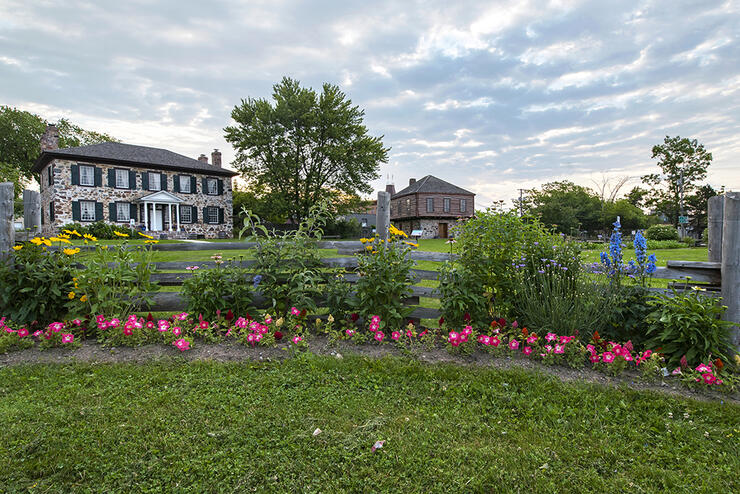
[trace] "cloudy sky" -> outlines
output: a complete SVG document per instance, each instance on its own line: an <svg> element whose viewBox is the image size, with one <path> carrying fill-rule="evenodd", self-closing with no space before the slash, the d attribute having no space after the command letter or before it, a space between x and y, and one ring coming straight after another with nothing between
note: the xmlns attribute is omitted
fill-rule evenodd
<svg viewBox="0 0 740 494"><path fill-rule="evenodd" d="M246 97L270 97L272 85L287 75L317 89L324 81L338 84L366 113L366 125L393 150L375 187L382 188L390 175L400 190L411 178L432 174L478 193L478 206L517 196L516 190L566 178L587 186L606 177L635 176L656 170L649 151L668 134L700 140L715 156L708 179L712 186L740 190L740 0L606 1L331 1L76 1L0 0L0 102L41 114L50 121L64 116L86 128L107 132L129 143L163 147L194 157L220 147L227 162L235 155L222 136L233 106Z"/></svg>

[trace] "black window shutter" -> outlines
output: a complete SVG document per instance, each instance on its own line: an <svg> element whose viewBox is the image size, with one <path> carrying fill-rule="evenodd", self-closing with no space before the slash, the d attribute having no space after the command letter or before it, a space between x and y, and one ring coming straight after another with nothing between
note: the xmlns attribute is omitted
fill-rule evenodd
<svg viewBox="0 0 740 494"><path fill-rule="evenodd" d="M149 190L149 176L148 172L144 171L146 172L142 172L142 189L145 190Z"/></svg>
<svg viewBox="0 0 740 494"><path fill-rule="evenodd" d="M71 184L74 185L79 185L79 166L78 164L74 164L72 165L71 166Z"/></svg>
<svg viewBox="0 0 740 494"><path fill-rule="evenodd" d="M190 177L191 185L190 192L191 194L195 194L196 192L197 182L195 177L193 176Z"/></svg>
<svg viewBox="0 0 740 494"><path fill-rule="evenodd" d="M77 222L81 221L81 212L80 205L79 201L73 201L72 204L72 219ZM74 165L72 166L76 166L78 165Z"/></svg>
<svg viewBox="0 0 740 494"><path fill-rule="evenodd" d="M98 168L99 167L94 167L94 184L97 188L102 186L102 169Z"/></svg>
<svg viewBox="0 0 740 494"><path fill-rule="evenodd" d="M53 164L49 164L48 169L48 180L49 186L53 185Z"/></svg>
<svg viewBox="0 0 740 494"><path fill-rule="evenodd" d="M219 179L217 179L217 189L218 195L223 195L223 180Z"/></svg>
<svg viewBox="0 0 740 494"><path fill-rule="evenodd" d="M117 221L117 207L115 202L111 202L110 204L109 202L109 219L112 223ZM96 217L97 219L97 215L96 213Z"/></svg>
<svg viewBox="0 0 740 494"><path fill-rule="evenodd" d="M178 193L180 192L180 188L179 184L181 175L174 175L173 178L173 192Z"/></svg>
<svg viewBox="0 0 740 494"><path fill-rule="evenodd" d="M192 219L192 223L197 223L198 221L198 211L197 207L193 206L191 206L192 212L191 211Z"/></svg>
<svg viewBox="0 0 740 494"><path fill-rule="evenodd" d="M202 194L207 194L208 190L207 178L205 177L203 178L202 179ZM206 218L204 215L204 223Z"/></svg>
<svg viewBox="0 0 740 494"><path fill-rule="evenodd" d="M202 214L203 212L203 222L204 224L208 224L210 221L210 219L208 215L208 207L203 207Z"/></svg>
<svg viewBox="0 0 740 494"><path fill-rule="evenodd" d="M138 208L136 204L132 203L130 203L130 218L134 220L134 221L138 221L137 215L138 211Z"/></svg>
<svg viewBox="0 0 740 494"><path fill-rule="evenodd" d="M44 225L45 223L44 216L44 212L42 207L41 210L41 225Z"/></svg>
<svg viewBox="0 0 740 494"><path fill-rule="evenodd" d="M115 169L108 169L108 186L111 187L115 187L116 185Z"/></svg>
<svg viewBox="0 0 740 494"><path fill-rule="evenodd" d="M165 174L160 174L161 176L161 190L166 191L168 190L167 175Z"/></svg>
<svg viewBox="0 0 740 494"><path fill-rule="evenodd" d="M55 218L54 204L53 200L49 205L49 214L50 222L53 222Z"/></svg>
<svg viewBox="0 0 740 494"><path fill-rule="evenodd" d="M222 208L218 208L218 223L220 224L224 224L224 209Z"/></svg>
<svg viewBox="0 0 740 494"><path fill-rule="evenodd" d="M136 190L136 172L134 171L129 171L129 189L134 190Z"/></svg>
<svg viewBox="0 0 740 494"><path fill-rule="evenodd" d="M101 221L104 219L103 216L103 203L101 202L96 202L95 205L95 217L96 221Z"/></svg>

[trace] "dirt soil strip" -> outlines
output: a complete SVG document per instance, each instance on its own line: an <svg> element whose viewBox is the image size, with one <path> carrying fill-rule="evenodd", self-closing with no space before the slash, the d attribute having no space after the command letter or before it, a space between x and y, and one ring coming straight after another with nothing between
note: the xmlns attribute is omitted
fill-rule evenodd
<svg viewBox="0 0 740 494"><path fill-rule="evenodd" d="M677 397L691 398L703 401L718 401L740 405L740 392L726 394L704 390L694 390L687 388L674 380L649 382L642 381L638 373L630 371L616 377L608 376L589 368L575 369L559 366L548 366L536 361L522 357L496 356L482 352L477 352L469 356L452 355L441 349L428 350L418 349L410 356L396 348L388 346L355 345L347 342L331 345L325 337L316 337L308 341L311 353L339 358L345 355L358 355L371 358L381 358L385 356L404 356L428 363L449 363L466 366L506 369L518 368L532 370L556 377L564 382L586 382L614 388L625 386L631 389L652 391ZM154 344L137 347L106 347L91 341L83 341L80 347L72 349L58 348L43 350L35 348L0 354L0 368L4 367L31 364L104 363L146 363L154 360L197 361L270 361L288 358L287 344L266 348L261 347L251 348L232 342L213 344L198 342L192 349L182 353L174 347Z"/></svg>

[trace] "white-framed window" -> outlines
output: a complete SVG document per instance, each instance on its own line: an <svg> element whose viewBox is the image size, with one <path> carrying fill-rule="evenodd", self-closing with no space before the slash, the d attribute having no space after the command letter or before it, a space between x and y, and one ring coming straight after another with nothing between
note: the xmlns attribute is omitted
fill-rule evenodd
<svg viewBox="0 0 740 494"><path fill-rule="evenodd" d="M129 171L121 169L115 169L115 187L122 189L130 189L129 180Z"/></svg>
<svg viewBox="0 0 740 494"><path fill-rule="evenodd" d="M148 172L149 190L152 191L157 191L161 190L161 175L158 173Z"/></svg>
<svg viewBox="0 0 740 494"><path fill-rule="evenodd" d="M179 206L180 210L180 223L192 223L192 206L181 205Z"/></svg>
<svg viewBox="0 0 740 494"><path fill-rule="evenodd" d="M79 201L80 209L80 217L81 221L86 222L94 222L96 219L96 201Z"/></svg>
<svg viewBox="0 0 740 494"><path fill-rule="evenodd" d="M79 168L80 179L79 183L83 186L95 186L95 168L92 166L84 165L80 165Z"/></svg>
<svg viewBox="0 0 740 494"><path fill-rule="evenodd" d="M191 193L191 177L189 176L181 175L178 177L179 181L179 186L180 192L185 193Z"/></svg>
<svg viewBox="0 0 740 494"><path fill-rule="evenodd" d="M460 212L466 212L467 207L466 206L467 202L466 199L460 199Z"/></svg>
<svg viewBox="0 0 740 494"><path fill-rule="evenodd" d="M429 212L434 212L434 199L432 198L427 198L426 201L426 211Z"/></svg>
<svg viewBox="0 0 740 494"><path fill-rule="evenodd" d="M444 198L443 201L443 211L446 212L450 212L450 208L451 208L450 204L451 202L450 198Z"/></svg>
<svg viewBox="0 0 740 494"><path fill-rule="evenodd" d="M207 210L207 222L210 224L218 224L219 216L219 212L217 207L208 207Z"/></svg>
<svg viewBox="0 0 740 494"><path fill-rule="evenodd" d="M218 183L217 179L213 178L208 178L207 181L207 194L210 195L218 195Z"/></svg>
<svg viewBox="0 0 740 494"><path fill-rule="evenodd" d="M118 222L129 222L131 217L130 215L131 207L129 203L116 202L116 218Z"/></svg>

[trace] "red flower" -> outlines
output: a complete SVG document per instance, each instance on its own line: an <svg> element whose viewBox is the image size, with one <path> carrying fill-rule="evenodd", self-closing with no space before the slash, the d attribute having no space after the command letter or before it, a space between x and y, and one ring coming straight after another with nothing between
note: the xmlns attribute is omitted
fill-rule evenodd
<svg viewBox="0 0 740 494"><path fill-rule="evenodd" d="M149 312L146 319L148 321L153 321L153 317L151 313L152 312Z"/></svg>
<svg viewBox="0 0 740 494"><path fill-rule="evenodd" d="M499 325L498 321L495 320L490 323L490 327L493 328L498 327Z"/></svg>
<svg viewBox="0 0 740 494"><path fill-rule="evenodd" d="M724 365L721 359L720 360L719 358L714 361L714 364L717 369L718 370L722 370L724 366Z"/></svg>
<svg viewBox="0 0 740 494"><path fill-rule="evenodd" d="M283 335L280 331L277 331L274 333L274 337L276 341L280 341L282 339Z"/></svg>
<svg viewBox="0 0 740 494"><path fill-rule="evenodd" d="M522 334L525 336L528 336L529 333L526 327L525 326L522 330Z"/></svg>
<svg viewBox="0 0 740 494"><path fill-rule="evenodd" d="M246 320L251 321L252 319L251 315L248 312L245 317Z"/></svg>
<svg viewBox="0 0 740 494"><path fill-rule="evenodd" d="M300 317L305 317L307 313L306 309L302 309L300 313Z"/></svg>
<svg viewBox="0 0 740 494"><path fill-rule="evenodd" d="M598 331L594 331L592 339L596 342L600 339L600 335L599 335Z"/></svg>
<svg viewBox="0 0 740 494"><path fill-rule="evenodd" d="M470 322L471 321L471 317L469 313L467 312L466 311L463 318L466 323Z"/></svg>
<svg viewBox="0 0 740 494"><path fill-rule="evenodd" d="M359 315L356 313L352 313L350 317L352 321L353 322L357 322L358 318L359 320Z"/></svg>
<svg viewBox="0 0 740 494"><path fill-rule="evenodd" d="M445 320L444 317L440 317L439 321L439 325L440 327L444 324Z"/></svg>
<svg viewBox="0 0 740 494"><path fill-rule="evenodd" d="M234 315L230 308L225 317L226 320L229 321L233 320L234 319Z"/></svg>
<svg viewBox="0 0 740 494"><path fill-rule="evenodd" d="M504 327L506 324L506 320L503 318L499 318L498 321L499 326Z"/></svg>

